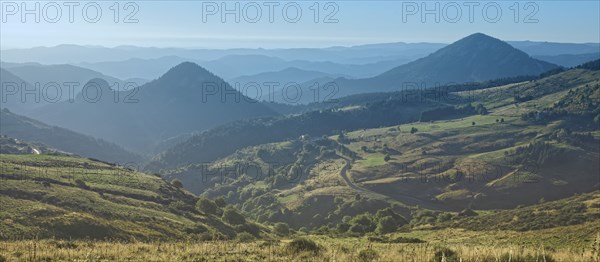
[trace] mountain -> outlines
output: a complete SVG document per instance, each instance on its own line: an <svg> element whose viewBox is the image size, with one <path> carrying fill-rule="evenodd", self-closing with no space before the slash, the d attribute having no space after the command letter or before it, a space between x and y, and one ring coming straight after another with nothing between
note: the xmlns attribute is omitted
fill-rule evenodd
<svg viewBox="0 0 600 262"><path fill-rule="evenodd" d="M103 79L117 88L125 88L125 82L119 79L88 69L76 66L64 64L62 65L36 65L28 64L18 65L12 64L6 70L34 85L38 82L42 89L46 85L54 83L58 84L62 89L62 94L59 98L64 101L69 99L69 88L66 83L77 83L73 86L72 95L79 93L85 84L92 79L96 78Z"/></svg>
<svg viewBox="0 0 600 262"><path fill-rule="evenodd" d="M430 84L437 83L447 84L452 83L478 82L506 77L530 75L537 75L557 67L552 64L533 59L523 52L498 39L480 33L476 33L459 40L450 45L443 48L426 57L402 66L397 67L376 77L377 80L392 81L396 83L400 83L409 81L419 83L426 83Z"/></svg>
<svg viewBox="0 0 600 262"><path fill-rule="evenodd" d="M565 67L572 67L591 61L595 60L600 59L600 53L596 52L597 53L576 54L572 54L550 55L537 55L532 57L537 59L555 64Z"/></svg>
<svg viewBox="0 0 600 262"><path fill-rule="evenodd" d="M149 152L154 145L166 139L181 135L200 131L235 120L277 115L274 111L260 103L249 98L234 89L222 79L194 63L186 62L173 67L161 77L133 90L123 91L112 90L103 79L94 79L86 84L87 95L79 93L73 103L65 102L48 105L30 114L36 118L51 124L64 127L110 141L139 152ZM97 100L98 90L102 90Z"/></svg>
<svg viewBox="0 0 600 262"><path fill-rule="evenodd" d="M9 108L14 111L20 113L26 113L37 107L39 107L48 103L39 93L36 96L32 95L27 95L23 96L25 90L35 90L35 86L22 79L10 72L0 67L0 83L2 87L0 90L0 108Z"/></svg>
<svg viewBox="0 0 600 262"><path fill-rule="evenodd" d="M498 39L480 33L476 33L459 40L423 58L394 68L375 77L359 79L336 79L332 83L338 90L330 97L337 98L353 94L372 92L384 92L405 89L409 89L447 85L454 83L479 82L501 78L530 75L535 76L557 67L556 65L534 59L525 53ZM310 94L310 90L305 87L302 91Z"/></svg>
<svg viewBox="0 0 600 262"><path fill-rule="evenodd" d="M136 163L137 166L142 164L142 158L139 156L123 149L117 145L63 128L48 125L39 121L10 112L8 109L3 109L0 113L0 133L9 137L34 143L39 143L45 146L57 149L62 151L115 163Z"/></svg>

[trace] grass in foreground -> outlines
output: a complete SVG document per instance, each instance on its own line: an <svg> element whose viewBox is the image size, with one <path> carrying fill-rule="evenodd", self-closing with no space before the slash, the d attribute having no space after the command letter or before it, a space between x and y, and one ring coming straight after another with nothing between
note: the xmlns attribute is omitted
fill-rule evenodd
<svg viewBox="0 0 600 262"><path fill-rule="evenodd" d="M373 242L366 238L333 238L318 236L311 236L307 239L291 240L271 240L243 243L232 241L149 243L96 242L74 241L58 241L52 240L34 241L0 242L0 261L548 261L599 261L597 246L600 242L597 237L594 243L595 248L581 249L555 249L542 246L524 245L511 245L487 244L462 245L449 242L403 243L387 243Z"/></svg>

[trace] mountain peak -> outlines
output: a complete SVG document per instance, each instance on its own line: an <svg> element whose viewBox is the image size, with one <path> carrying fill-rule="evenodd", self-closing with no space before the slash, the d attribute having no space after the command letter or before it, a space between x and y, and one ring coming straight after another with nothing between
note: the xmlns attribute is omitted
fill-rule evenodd
<svg viewBox="0 0 600 262"><path fill-rule="evenodd" d="M483 33L477 32L478 33L474 33L463 38L464 39L471 39L482 40L486 39L489 40L493 40L502 41L498 39L491 36L487 35Z"/></svg>
<svg viewBox="0 0 600 262"><path fill-rule="evenodd" d="M414 82L441 83L446 84L453 83L478 82L507 77L529 75L538 75L556 67L552 64L534 59L524 52L497 38L481 33L474 33L459 40L425 57L407 64L399 66L380 75L388 81L399 83L405 81Z"/></svg>
<svg viewBox="0 0 600 262"><path fill-rule="evenodd" d="M178 81L182 79L187 79L191 77L203 79L216 77L216 76L204 68L195 63L191 62L182 62L169 70L162 76L159 78L167 81L171 81L175 80Z"/></svg>
<svg viewBox="0 0 600 262"><path fill-rule="evenodd" d="M459 46L484 46L487 48L492 47L490 46L515 49L507 43L501 40L485 34L481 33L474 33L459 40L446 47Z"/></svg>

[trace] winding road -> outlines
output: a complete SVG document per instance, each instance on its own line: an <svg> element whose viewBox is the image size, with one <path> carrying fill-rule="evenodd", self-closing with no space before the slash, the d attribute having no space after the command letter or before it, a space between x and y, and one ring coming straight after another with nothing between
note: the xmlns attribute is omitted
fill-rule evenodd
<svg viewBox="0 0 600 262"><path fill-rule="evenodd" d="M357 191L374 195L381 197L385 199L391 199L402 203L406 205L423 207L427 209L443 211L456 211L444 205L439 204L427 201L410 196L396 193L398 194L388 195L379 193L362 187L356 184L349 178L347 173L350 168L351 164L351 160L345 157L337 155L345 160L345 165L341 168L340 174L343 179L348 186L353 189Z"/></svg>

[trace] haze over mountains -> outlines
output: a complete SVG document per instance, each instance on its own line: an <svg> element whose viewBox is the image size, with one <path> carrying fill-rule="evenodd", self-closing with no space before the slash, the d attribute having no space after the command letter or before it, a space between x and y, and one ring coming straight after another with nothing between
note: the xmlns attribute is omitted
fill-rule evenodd
<svg viewBox="0 0 600 262"><path fill-rule="evenodd" d="M193 132L199 132L205 129L234 120L264 116L277 115L271 109L242 95L223 80L195 64L187 62L174 67L161 77L134 90L120 91L111 90L106 81L99 79L91 80L86 86L100 87L102 96L97 101L89 99L95 99L98 93L94 90L88 99L80 94L73 103L65 102L48 105L32 113L32 116L47 123L60 126L114 142L139 152L149 150L153 145L171 137Z"/></svg>
<svg viewBox="0 0 600 262"><path fill-rule="evenodd" d="M89 89L86 97L78 92L74 102L36 103L22 111L17 104L5 104L10 108L42 121L113 142L138 152L152 152L152 148L166 141L181 141L178 137L183 137L240 119L280 115L274 111L295 112L298 108L282 105L262 104L261 100L289 103L281 86L288 82L301 83L302 93L294 103L309 103L356 94L396 91L406 88L429 87L440 84L479 82L501 78L521 76L536 76L558 66L538 60L498 39L479 33L464 38L448 46L440 44L388 44L318 49L292 49L272 50L250 49L218 50L189 50L127 47L110 48L67 46L33 49L26 55L20 50L6 50L8 59L19 53L26 59L39 55L42 61L57 61L57 54L75 49L95 58L81 64L99 70L94 71L76 66L2 63L5 68L18 72L26 81L3 70L3 81L14 78L16 82L49 81L55 78L69 80L72 74L79 81L94 78L83 86L102 89L102 98L90 104ZM544 50L537 53L572 52L584 57L594 48L593 44L569 44L514 42L510 44L524 48L535 46ZM164 75L138 88L129 90L112 90L108 82L120 80L97 71L110 71L123 79L128 76L150 77L159 73ZM263 88L259 95L250 94L244 90L235 90L215 72L221 72L230 78L229 82L234 84L276 82L280 85L271 93ZM185 62L186 58L175 56L151 57L174 52L213 60L196 62L204 65ZM119 62L94 62L102 57L109 59L115 54L124 55L129 56L137 55L141 57ZM399 66L403 58L422 56L428 52L433 52L427 56ZM330 60L341 62L360 61L373 64L339 64ZM314 84L319 84L316 95ZM316 54L324 55L321 61ZM374 75L365 79L359 76ZM308 60L285 60L301 58ZM168 64L176 64L172 69ZM437 47L444 47L434 52ZM91 91L93 97L96 91Z"/></svg>
<svg viewBox="0 0 600 262"><path fill-rule="evenodd" d="M337 89L331 98L337 98L349 95L367 92L386 92L403 89L412 89L464 83L469 82L479 82L501 78L519 76L535 76L559 66L534 59L525 53L498 39L483 34L477 33L459 40L423 58L394 68L375 77L360 79L348 79L340 78L333 81ZM302 93L311 94L311 86L304 86ZM304 96L303 103L310 102L311 96ZM285 97L284 93L275 97Z"/></svg>
<svg viewBox="0 0 600 262"><path fill-rule="evenodd" d="M600 63L589 44L509 43L478 32L448 44L388 44L316 49L273 49L197 50L125 47L112 48L67 46L10 51L9 58L51 60L70 59L71 65L3 62L0 71L2 86L0 120L0 236L0 251L11 245L31 246L22 240L35 239L33 257L45 260L46 248L36 249L39 237L58 250L52 260L72 260L73 254L94 244L103 246L97 255L84 254L99 260L135 260L142 252L150 260L229 260L277 260L399 261L397 249L412 260L427 261L554 261L554 246L535 247L526 252L523 243L557 243L582 238L556 261L571 261L572 254L594 245L583 257L597 251L600 210L600 182ZM81 81L71 101L32 101L27 96L34 83ZM486 252L485 258L452 255L461 245L484 234L494 246L505 240L510 253ZM134 255L124 255L124 243L111 254L103 245L115 240L135 241ZM121 83L135 77L143 86L115 89L111 82ZM181 250L169 252L162 241L181 241ZM25 253L9 252L7 261L31 258ZM178 257L148 255L152 252L178 253ZM58 56L77 50L82 57ZM311 249L294 251L295 242ZM367 243L368 248L357 250L357 243ZM544 259L530 259L541 250ZM279 239L298 236L303 238L288 241ZM422 254L405 253L411 248Z"/></svg>
<svg viewBox="0 0 600 262"><path fill-rule="evenodd" d="M36 120L13 113L4 108L0 113L0 122L1 128L0 133L9 137L35 143L39 143L66 152L76 154L81 156L94 158L115 163L119 163L123 165L127 163L134 163L139 165L142 161L142 157L125 150L115 144L111 143L72 131L61 127L51 126Z"/></svg>

